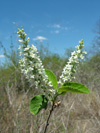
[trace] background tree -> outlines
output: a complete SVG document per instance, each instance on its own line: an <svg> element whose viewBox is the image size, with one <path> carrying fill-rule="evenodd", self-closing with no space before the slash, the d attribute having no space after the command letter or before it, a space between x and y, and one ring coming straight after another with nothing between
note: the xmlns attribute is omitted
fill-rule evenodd
<svg viewBox="0 0 100 133"><path fill-rule="evenodd" d="M93 53L96 53L94 54L99 53L100 53L100 19L97 21L96 28L93 30L96 35L93 41L92 45L93 49Z"/></svg>

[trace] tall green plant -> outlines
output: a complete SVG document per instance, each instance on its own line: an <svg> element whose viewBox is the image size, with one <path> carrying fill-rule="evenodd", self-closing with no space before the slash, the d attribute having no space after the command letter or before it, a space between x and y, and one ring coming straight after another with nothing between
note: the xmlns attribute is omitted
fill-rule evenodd
<svg viewBox="0 0 100 133"><path fill-rule="evenodd" d="M53 110L54 110L56 98L60 95L64 95L67 93L65 92L80 93L89 93L90 91L87 87L79 83L71 82L74 77L75 79L74 75L76 71L76 69L80 61L80 60L84 59L84 54L86 54L86 52L81 50L84 47L83 42L83 40L79 41L79 45L77 46L76 47L76 51L72 52L68 62L67 63L63 69L62 73L58 82L55 74L48 69L45 69L40 58L38 54L38 50L37 49L34 45L31 46L27 43L29 42L29 38L26 39L26 34L24 31L24 29L18 29L18 34L21 39L21 40L18 41L21 43L20 48L19 46L21 58L22 57L19 62L21 68L21 72L25 75L31 86L33 86L35 83L36 89L38 89L40 94L33 97L30 103L30 112L35 115L39 113L41 109L45 108L46 109L48 105L49 102L51 102L51 108L49 116L48 116L45 128L44 133L46 133L47 129L47 127L49 124L49 120Z"/></svg>

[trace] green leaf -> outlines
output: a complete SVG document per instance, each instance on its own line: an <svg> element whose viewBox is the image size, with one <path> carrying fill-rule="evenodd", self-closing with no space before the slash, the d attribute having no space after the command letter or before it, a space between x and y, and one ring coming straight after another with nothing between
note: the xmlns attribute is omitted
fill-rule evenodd
<svg viewBox="0 0 100 133"><path fill-rule="evenodd" d="M58 95L65 95L67 93L64 91L60 92L58 92Z"/></svg>
<svg viewBox="0 0 100 133"><path fill-rule="evenodd" d="M42 105L40 109L40 111L43 107L44 108L46 109L47 107L48 99L43 95L42 94L43 100Z"/></svg>
<svg viewBox="0 0 100 133"><path fill-rule="evenodd" d="M49 70L50 69L45 69L45 72L48 77L49 81L51 81L51 83L56 90L57 87L57 79L54 73Z"/></svg>
<svg viewBox="0 0 100 133"><path fill-rule="evenodd" d="M69 83L64 83L64 85L58 88L58 91L62 92L60 91L62 91L76 93L89 93L90 91L87 87L82 84L73 82L67 82Z"/></svg>
<svg viewBox="0 0 100 133"><path fill-rule="evenodd" d="M35 115L38 114L41 109L45 108L46 109L48 101L46 97L43 95L37 95L33 97L30 103L30 112Z"/></svg>

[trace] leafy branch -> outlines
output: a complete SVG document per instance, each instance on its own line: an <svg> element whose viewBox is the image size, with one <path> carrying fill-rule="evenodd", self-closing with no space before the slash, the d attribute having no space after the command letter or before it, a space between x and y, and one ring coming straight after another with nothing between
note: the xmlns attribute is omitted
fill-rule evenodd
<svg viewBox="0 0 100 133"><path fill-rule="evenodd" d="M29 47L28 41L29 43L29 38L26 39L26 34L22 28L22 30L18 29L18 33L20 38L22 39L18 41L23 45L20 45L19 50L20 48L20 54L22 58L21 58L19 62L21 70L21 72L25 75L27 80L29 81L31 86L33 86L35 83L36 89L39 89L40 94L33 97L31 101L30 102L30 112L34 115L38 114L41 110L42 109L46 109L48 105L48 100L51 104L51 109L47 119L45 128L44 133L46 133L50 118L55 106L54 104L56 100L56 98L60 95L64 95L67 93L65 92L80 93L89 93L90 91L87 87L79 83L72 82L72 79L75 78L74 75L76 71L77 65L79 64L80 60L84 59L84 54L86 54L86 51L82 51L83 46L84 48L83 41L84 40L79 41L79 45L77 46L76 47L76 51L72 52L68 62L67 63L63 69L62 73L58 82L57 79L54 73L48 69L44 69L44 67L42 64L42 62L39 57L37 48L34 45L30 46Z"/></svg>

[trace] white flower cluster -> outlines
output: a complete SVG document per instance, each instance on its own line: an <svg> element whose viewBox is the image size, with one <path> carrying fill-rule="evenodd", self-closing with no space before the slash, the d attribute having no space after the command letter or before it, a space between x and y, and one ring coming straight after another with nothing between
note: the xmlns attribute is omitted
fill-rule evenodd
<svg viewBox="0 0 100 133"><path fill-rule="evenodd" d="M31 86L35 86L34 85L41 91L39 92L44 92L48 97L49 99L50 95L52 98L52 94L55 94L56 92L57 91L53 89L51 83L48 79L48 77L45 73L45 70L42 64L42 62L39 57L37 48L34 45L30 46L28 45L29 39L28 37L26 40L26 35L23 29L21 31L19 28L17 33L18 33L21 40L18 41L22 43L23 44L19 46L20 52L20 56L22 57L19 62L21 68L21 72L23 73L30 83ZM79 63L80 59L84 59L84 54L88 54L86 52L81 50L84 46L83 44L83 40L82 40L78 42L80 43L78 44L80 45L76 46L76 51L72 52L68 62L64 68L61 75L58 83L62 85L63 83L71 81L74 77L74 72L75 74L77 66ZM49 85L50 89L47 88Z"/></svg>
<svg viewBox="0 0 100 133"><path fill-rule="evenodd" d="M59 84L64 84L62 83L68 82L72 80L72 78L76 78L74 76L74 74L76 71L77 66L80 60L80 59L84 59L84 58L83 54L87 54L87 52L85 51L80 50L84 47L83 42L83 40L81 40L80 42L79 40L79 45L77 46L76 47L77 50L71 53L71 57L70 57L68 62L64 68L62 72L62 75L60 77Z"/></svg>
<svg viewBox="0 0 100 133"><path fill-rule="evenodd" d="M21 55L22 59L20 59L19 63L21 68L21 72L23 73L30 83L31 86L35 85L37 86L35 87L39 89L40 87L40 91L45 90L45 92L49 89L45 89L48 87L46 86L52 87L51 83L52 82L48 81L48 77L45 73L45 70L42 64L42 60L41 62L39 55L38 57L38 51L36 47L34 45L30 46L28 45L29 39L29 37L25 42L26 35L23 31L25 30L22 29L21 31L19 28L17 34L18 32L19 36L22 40L19 40L19 42L22 42L20 43L24 44L19 46L20 52L20 57Z"/></svg>

